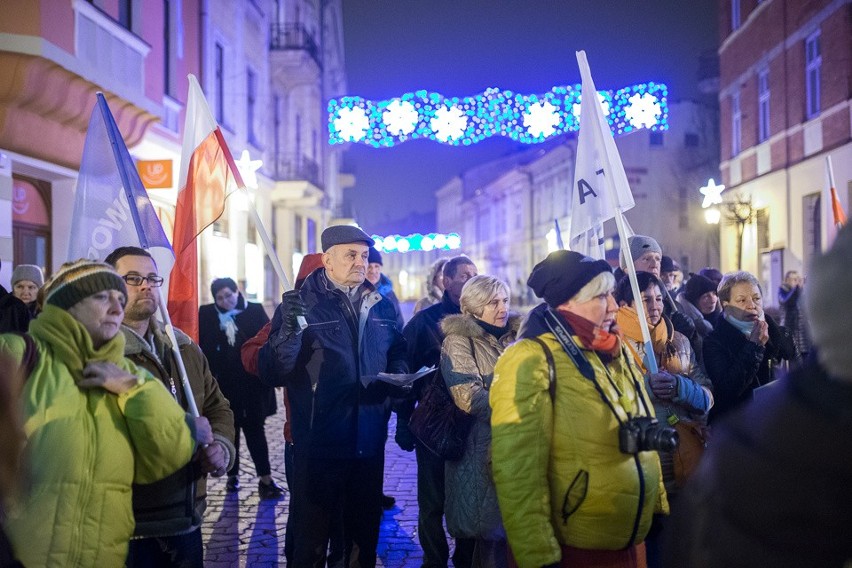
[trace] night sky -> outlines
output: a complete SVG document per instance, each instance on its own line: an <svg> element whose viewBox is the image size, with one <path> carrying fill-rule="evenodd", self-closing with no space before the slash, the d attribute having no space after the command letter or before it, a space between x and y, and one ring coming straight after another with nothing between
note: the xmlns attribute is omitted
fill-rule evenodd
<svg viewBox="0 0 852 568"><path fill-rule="evenodd" d="M491 86L526 94L547 92L553 86L580 83L575 51L585 49L597 89L616 89L640 82L656 81L668 84L670 101L697 97L698 59L703 52L716 49L718 41L717 0L515 0L343 0L347 94L373 99L386 99L423 88L449 96L473 96ZM448 180L467 169L518 149L519 143L496 137L468 147L453 147L426 140L410 141L395 147L379 149L351 143L344 161L345 170L356 175L356 185L345 192L346 201L359 224L369 231L415 212L435 211L434 192ZM418 232L435 227L411 227Z"/></svg>

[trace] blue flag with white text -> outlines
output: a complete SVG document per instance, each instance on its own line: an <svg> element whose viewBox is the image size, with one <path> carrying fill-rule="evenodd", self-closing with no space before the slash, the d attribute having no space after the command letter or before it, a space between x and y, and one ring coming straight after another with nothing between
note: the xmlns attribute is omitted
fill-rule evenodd
<svg viewBox="0 0 852 568"><path fill-rule="evenodd" d="M68 255L68 259L87 258L101 261L118 246L136 246L149 250L157 264L161 275L168 275L174 262L174 253L154 209L103 95L100 91L89 122L77 184Z"/></svg>

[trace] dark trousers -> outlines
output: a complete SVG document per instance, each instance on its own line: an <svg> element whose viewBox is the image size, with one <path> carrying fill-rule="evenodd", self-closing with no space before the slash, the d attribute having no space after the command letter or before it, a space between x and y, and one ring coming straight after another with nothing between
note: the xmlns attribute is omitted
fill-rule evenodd
<svg viewBox="0 0 852 568"><path fill-rule="evenodd" d="M129 544L129 551L126 563L126 568L158 568L162 567L179 568L203 568L203 548L201 531L200 527L190 533L165 537L155 537L131 540Z"/></svg>
<svg viewBox="0 0 852 568"><path fill-rule="evenodd" d="M371 568L375 566L380 522L382 514L381 503L383 480L384 454L367 458L338 459L322 458L301 455L297 447L294 462L293 485L291 489L291 517L287 527L293 531L293 567L321 567L325 565L329 541L338 539L341 518L344 540L347 544L346 560L344 565Z"/></svg>
<svg viewBox="0 0 852 568"><path fill-rule="evenodd" d="M246 439L246 443L255 466L257 476L260 477L271 473L271 469L269 458L268 446L265 433L265 418L257 420L238 419L235 415L235 441L236 455L233 467L228 472L228 476L236 476L239 474L240 456L240 430L244 433Z"/></svg>

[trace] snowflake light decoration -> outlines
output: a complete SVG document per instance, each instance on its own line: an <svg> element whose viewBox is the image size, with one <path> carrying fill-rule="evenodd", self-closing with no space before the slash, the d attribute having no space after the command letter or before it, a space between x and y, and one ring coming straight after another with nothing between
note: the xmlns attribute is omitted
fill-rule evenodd
<svg viewBox="0 0 852 568"><path fill-rule="evenodd" d="M628 99L630 105L625 109L625 113L630 123L636 128L649 128L657 123L657 118L662 112L657 98L652 95L647 93L643 94L635 94Z"/></svg>
<svg viewBox="0 0 852 568"><path fill-rule="evenodd" d="M451 145L471 145L493 136L504 136L525 144L539 143L556 136L579 130L580 85L554 87L546 93L526 95L492 87L472 97L445 97L438 93L419 90L392 99L376 101L350 96L332 99L328 103L329 144L339 144L356 141L378 147L389 147L405 141L424 138ZM668 126L667 86L651 82L626 87L615 91L599 91L598 96L606 119L615 136L644 127L656 131L666 130Z"/></svg>
<svg viewBox="0 0 852 568"><path fill-rule="evenodd" d="M411 134L415 130L418 120L418 113L414 106L411 102L395 99L388 104L383 114L383 120L387 127L387 131L392 134L403 135Z"/></svg>
<svg viewBox="0 0 852 568"><path fill-rule="evenodd" d="M528 111L524 115L524 125L527 129L530 135L539 138L550 136L555 130L561 119L557 112L557 108L548 101L541 101L541 104L531 104Z"/></svg>
<svg viewBox="0 0 852 568"><path fill-rule="evenodd" d="M435 133L437 139L445 142L451 139L459 139L467 126L467 118L459 107L453 106L448 108L439 108L436 112L430 123L432 129Z"/></svg>
<svg viewBox="0 0 852 568"><path fill-rule="evenodd" d="M358 107L341 108L338 115L334 122L334 126L341 136L346 141L359 141L364 139L368 130L370 129L370 122L364 110Z"/></svg>

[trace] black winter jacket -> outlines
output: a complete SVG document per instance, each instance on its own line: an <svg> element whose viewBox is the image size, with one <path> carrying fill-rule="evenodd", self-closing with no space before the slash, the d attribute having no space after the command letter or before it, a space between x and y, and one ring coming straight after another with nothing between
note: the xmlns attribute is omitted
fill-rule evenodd
<svg viewBox="0 0 852 568"><path fill-rule="evenodd" d="M708 376L713 384L715 403L710 412L710 422L715 421L740 405L752 399L754 389L767 384L774 379L774 366L782 359L790 361L797 359L796 349L790 337L770 316L765 315L770 339L764 347L751 341L723 317L719 318L713 330L703 341L703 362Z"/></svg>
<svg viewBox="0 0 852 568"><path fill-rule="evenodd" d="M295 446L300 455L327 458L361 458L379 455L384 451L390 406L388 397L397 394L386 382L374 381L364 388L360 377L376 375L380 372L407 373L405 341L397 327L396 314L392 304L365 281L365 290L358 315L346 295L330 283L323 268L310 274L298 292L306 306L308 327L295 335L282 328L283 319L280 306L274 315L268 342L261 348L258 361L260 378L271 386L286 386L291 408L292 433Z"/></svg>

